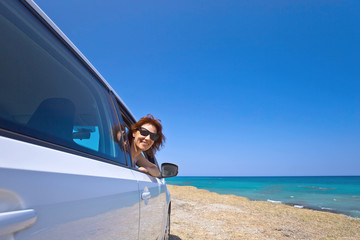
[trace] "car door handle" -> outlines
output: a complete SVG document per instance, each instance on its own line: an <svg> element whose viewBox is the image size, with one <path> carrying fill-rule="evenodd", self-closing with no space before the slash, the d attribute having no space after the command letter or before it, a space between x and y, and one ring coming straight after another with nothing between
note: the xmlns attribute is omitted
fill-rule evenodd
<svg viewBox="0 0 360 240"><path fill-rule="evenodd" d="M151 193L148 191L144 191L141 196L143 200L147 200L151 198Z"/></svg>
<svg viewBox="0 0 360 240"><path fill-rule="evenodd" d="M34 224L37 218L35 211L32 209L27 209L25 210L13 211L0 213L0 236L2 236L10 234L24 229Z"/></svg>

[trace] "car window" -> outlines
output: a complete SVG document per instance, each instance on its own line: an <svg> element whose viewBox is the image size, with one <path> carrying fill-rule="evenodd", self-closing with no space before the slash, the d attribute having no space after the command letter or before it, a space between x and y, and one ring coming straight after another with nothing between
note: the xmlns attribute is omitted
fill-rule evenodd
<svg viewBox="0 0 360 240"><path fill-rule="evenodd" d="M0 127L17 133L65 147L111 160L119 163L126 164L126 157L119 145L114 141L112 133L112 126L119 124L108 89L98 80L72 52L37 19L28 11L18 14L19 11L12 11L10 4L0 17L1 36L0 40L1 48L0 53L1 75L0 100ZM5 0L2 4L8 4Z"/></svg>
<svg viewBox="0 0 360 240"><path fill-rule="evenodd" d="M126 153L127 157L131 163L132 165L131 157L130 146L128 138L129 128L125 123L124 125L125 132L124 136L124 140L126 147Z"/></svg>
<svg viewBox="0 0 360 240"><path fill-rule="evenodd" d="M117 139L119 142L121 147L124 151L129 166L133 166L129 141L128 137L130 126L131 128L131 121L127 118L121 105L117 99L114 95L112 95L114 104L115 104L115 109L120 123L119 125L115 127L115 132L117 132Z"/></svg>

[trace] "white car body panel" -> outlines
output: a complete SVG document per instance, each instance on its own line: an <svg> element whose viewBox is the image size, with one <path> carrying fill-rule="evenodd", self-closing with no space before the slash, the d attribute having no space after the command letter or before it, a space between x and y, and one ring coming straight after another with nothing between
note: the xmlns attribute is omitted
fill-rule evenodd
<svg viewBox="0 0 360 240"><path fill-rule="evenodd" d="M0 212L5 212L26 209L34 209L38 218L33 226L16 234L16 239L115 239L117 235L124 239L138 239L139 205L140 199L138 189L138 184L133 170L67 153L15 140L0 137L0 198L1 202Z"/></svg>

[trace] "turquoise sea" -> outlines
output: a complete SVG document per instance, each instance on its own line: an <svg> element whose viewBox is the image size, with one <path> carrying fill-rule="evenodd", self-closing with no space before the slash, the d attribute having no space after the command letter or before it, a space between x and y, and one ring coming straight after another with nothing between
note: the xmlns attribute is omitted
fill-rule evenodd
<svg viewBox="0 0 360 240"><path fill-rule="evenodd" d="M221 194L232 194L249 198L251 200L259 200L283 203L289 205L300 208L308 208L322 211L326 211L344 214L353 217L360 218L360 176L349 176L343 177L337 176L335 177L177 177L166 179L167 183L171 185L192 186Z"/></svg>

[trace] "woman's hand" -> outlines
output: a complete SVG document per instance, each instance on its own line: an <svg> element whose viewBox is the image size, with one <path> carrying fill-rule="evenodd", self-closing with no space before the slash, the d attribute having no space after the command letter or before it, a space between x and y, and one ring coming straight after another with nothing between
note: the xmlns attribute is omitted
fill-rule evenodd
<svg viewBox="0 0 360 240"><path fill-rule="evenodd" d="M138 166L138 170L145 173L149 174L154 177L159 177L160 173L160 172L156 165L152 163L148 160L141 154L137 159L136 164Z"/></svg>
<svg viewBox="0 0 360 240"><path fill-rule="evenodd" d="M139 167L138 170L145 173L149 173L149 172L146 168L142 167Z"/></svg>

